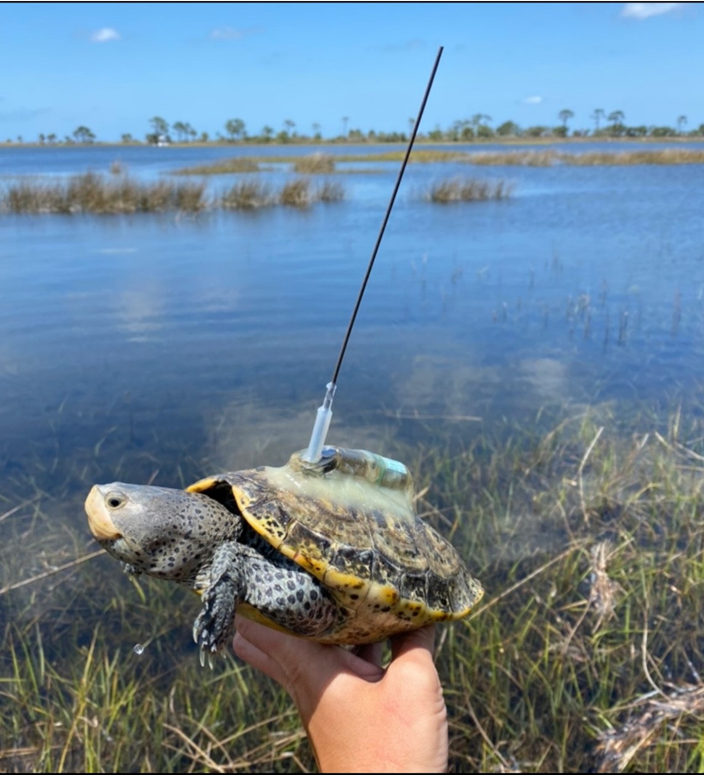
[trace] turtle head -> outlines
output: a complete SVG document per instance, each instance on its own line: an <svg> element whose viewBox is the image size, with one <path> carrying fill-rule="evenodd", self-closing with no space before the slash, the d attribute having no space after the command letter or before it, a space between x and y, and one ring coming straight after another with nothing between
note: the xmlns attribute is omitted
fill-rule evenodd
<svg viewBox="0 0 704 775"><path fill-rule="evenodd" d="M110 554L141 572L162 578L186 582L193 579L200 569L209 562L213 552L222 541L237 537L241 529L241 519L207 496L166 488L120 483L93 486L84 504L90 529L96 539Z"/></svg>

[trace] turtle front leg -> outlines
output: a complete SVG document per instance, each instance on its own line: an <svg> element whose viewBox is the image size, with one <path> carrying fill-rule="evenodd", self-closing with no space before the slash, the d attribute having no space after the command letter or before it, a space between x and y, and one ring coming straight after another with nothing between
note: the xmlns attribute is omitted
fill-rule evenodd
<svg viewBox="0 0 704 775"><path fill-rule="evenodd" d="M208 577L204 582L205 589L201 597L203 608L194 623L193 632L194 640L201 648L201 662L203 662L205 653L216 653L221 650L234 633L234 619L235 611L244 594L243 554L248 553L248 548L236 542L227 542L218 547L214 554Z"/></svg>
<svg viewBox="0 0 704 775"><path fill-rule="evenodd" d="M296 564L284 557L272 554L273 550L263 553L252 547L233 541L222 544L215 552L212 564L206 577L198 580L196 588L204 589L202 596L203 607L194 624L194 639L200 647L202 662L206 653L213 654L221 650L234 634L234 615L239 603L246 603L282 628L300 636L316 639L323 637L338 624L342 614L328 591L323 588L317 580Z"/></svg>

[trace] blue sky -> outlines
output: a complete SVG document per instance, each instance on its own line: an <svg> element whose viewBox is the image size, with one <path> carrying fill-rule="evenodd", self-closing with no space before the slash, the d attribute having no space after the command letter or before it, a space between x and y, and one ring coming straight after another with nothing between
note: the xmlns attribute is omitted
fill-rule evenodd
<svg viewBox="0 0 704 775"><path fill-rule="evenodd" d="M252 133L267 124L279 130L288 118L304 133L319 122L325 135L342 132L342 116L349 116L349 128L404 131L416 112L438 45L446 48L422 126L425 131L480 112L492 116L494 126L510 118L522 125L559 124L557 113L565 107L574 111L573 128L594 126L589 117L595 108L624 111L628 124L673 124L684 113L690 129L704 122L704 3L615 3L593 4L543 3L490 4L398 3L385 4L173 3L134 4L106 3L47 4L5 3L0 10L0 137L35 139L40 132L68 135L81 123L91 128L101 140L117 140L124 131L143 138L152 115L189 122L198 130L215 134L229 118L242 118Z"/></svg>

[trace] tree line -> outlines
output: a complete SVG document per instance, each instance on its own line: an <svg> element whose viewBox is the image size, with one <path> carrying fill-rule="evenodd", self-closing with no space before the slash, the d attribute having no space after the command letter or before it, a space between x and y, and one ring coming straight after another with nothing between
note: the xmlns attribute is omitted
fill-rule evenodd
<svg viewBox="0 0 704 775"><path fill-rule="evenodd" d="M523 127L510 119L492 127L492 117L478 112L469 118L455 121L444 129L437 125L434 129L418 134L418 139L434 142L466 142L499 138L632 138L697 137L704 136L704 123L686 132L688 121L686 114L678 116L674 126L662 125L628 125L623 110L608 112L598 107L589 117L594 127L570 128L569 124L576 115L572 110L564 109L557 114L560 123L554 126L538 125ZM270 125L264 125L258 133L250 133L244 120L237 118L228 119L223 126L224 132L217 132L212 136L207 132L198 132L189 122L177 121L170 123L160 116L149 119L150 130L141 141L128 132L121 135L122 144L161 144L197 142L202 143L261 143L372 142L405 142L413 129L414 119L410 117L408 132L400 131L386 132L348 128L350 117L341 117L341 133L324 138L321 133L321 125L315 122L310 125L310 132L300 131L295 121L286 118L278 131ZM90 144L96 142L97 136L87 127L82 125L61 140L56 134L38 134L38 144ZM16 142L24 143L20 135Z"/></svg>

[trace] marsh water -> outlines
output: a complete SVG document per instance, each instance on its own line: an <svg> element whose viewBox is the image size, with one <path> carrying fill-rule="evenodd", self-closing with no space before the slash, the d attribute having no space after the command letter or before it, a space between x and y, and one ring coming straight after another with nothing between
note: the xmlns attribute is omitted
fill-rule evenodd
<svg viewBox="0 0 704 775"><path fill-rule="evenodd" d="M29 475L101 443L101 459L119 458L125 473L138 478L153 474L137 463L141 456L158 459L167 440L195 458L204 453L221 467L275 462L306 443L310 424L324 393L397 170L397 164L359 164L366 172L335 176L346 188L346 201L310 207L199 215L69 216L0 216L0 470ZM489 427L497 417L536 413L541 408L610 400L664 403L688 398L701 379L704 336L704 178L700 166L512 167L469 168L461 163L410 165L342 369L329 441L339 444L380 447L398 432L413 437L450 429L459 434ZM232 149L104 148L2 149L0 169L5 177L106 170L118 160L135 176L154 177L190 163L233 154ZM423 200L430 183L458 174L512 180L517 187L510 201L441 205ZM279 171L258 173L273 184L291 174ZM207 179L212 188L236 179L231 175ZM43 475L40 487L52 491L51 475Z"/></svg>

